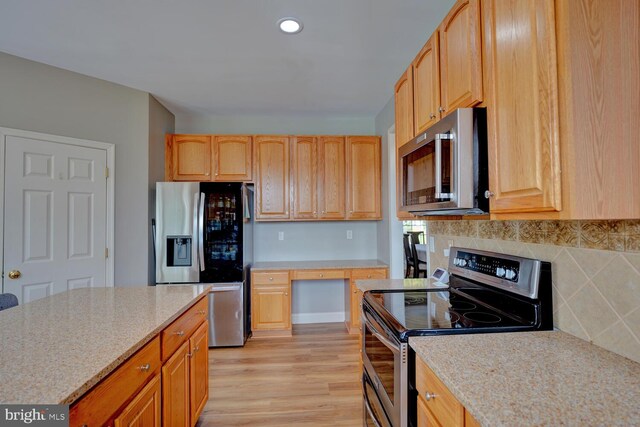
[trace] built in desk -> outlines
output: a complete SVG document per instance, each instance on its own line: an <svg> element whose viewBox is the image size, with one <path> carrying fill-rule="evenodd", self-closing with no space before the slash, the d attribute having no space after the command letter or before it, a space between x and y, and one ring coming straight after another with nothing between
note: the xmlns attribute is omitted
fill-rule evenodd
<svg viewBox="0 0 640 427"><path fill-rule="evenodd" d="M331 260L327 261L301 261L257 262L251 266L251 324L253 337L278 336L291 336L292 331L291 320L291 294L292 284L297 280L325 280L342 279L345 283L345 325L349 333L359 333L360 327L360 306L362 298L362 292L355 285L355 280L368 279L386 279L388 275L388 265L378 260Z"/></svg>

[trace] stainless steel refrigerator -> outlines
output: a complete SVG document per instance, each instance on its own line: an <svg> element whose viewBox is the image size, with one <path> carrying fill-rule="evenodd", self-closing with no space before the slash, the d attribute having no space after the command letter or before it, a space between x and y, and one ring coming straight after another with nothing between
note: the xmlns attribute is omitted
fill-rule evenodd
<svg viewBox="0 0 640 427"><path fill-rule="evenodd" d="M243 346L250 333L249 308L249 283L253 249L252 208L252 188L240 183L178 182L157 182L156 188L155 247L156 273L156 284L206 284L212 286L209 296L209 347Z"/></svg>

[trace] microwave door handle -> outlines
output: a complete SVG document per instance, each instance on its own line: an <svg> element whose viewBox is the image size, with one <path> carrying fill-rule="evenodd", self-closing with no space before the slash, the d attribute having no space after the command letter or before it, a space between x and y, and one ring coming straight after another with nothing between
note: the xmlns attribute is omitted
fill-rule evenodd
<svg viewBox="0 0 640 427"><path fill-rule="evenodd" d="M435 180L435 196L437 199L452 198L452 193L442 193L442 140L451 140L453 139L452 135L448 134L435 134L435 151L436 155L435 170L436 175ZM452 162L453 162L453 156L449 155ZM453 182L450 183L453 185Z"/></svg>
<svg viewBox="0 0 640 427"><path fill-rule="evenodd" d="M204 213L205 195L202 191L200 194L199 212L198 219L198 251L200 268L201 272L205 270L204 255Z"/></svg>

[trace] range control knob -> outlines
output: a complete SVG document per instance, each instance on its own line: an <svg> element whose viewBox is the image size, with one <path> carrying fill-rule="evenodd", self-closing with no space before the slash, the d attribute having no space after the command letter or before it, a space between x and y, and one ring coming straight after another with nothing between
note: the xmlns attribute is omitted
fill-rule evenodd
<svg viewBox="0 0 640 427"><path fill-rule="evenodd" d="M506 279L510 280L514 280L516 278L517 274L513 269L507 269L505 273L505 275Z"/></svg>
<svg viewBox="0 0 640 427"><path fill-rule="evenodd" d="M459 259L459 266L463 267L467 266L467 260L465 259Z"/></svg>
<svg viewBox="0 0 640 427"><path fill-rule="evenodd" d="M506 277L505 276L506 273L504 268L500 267L499 266L496 270L496 276L500 278Z"/></svg>

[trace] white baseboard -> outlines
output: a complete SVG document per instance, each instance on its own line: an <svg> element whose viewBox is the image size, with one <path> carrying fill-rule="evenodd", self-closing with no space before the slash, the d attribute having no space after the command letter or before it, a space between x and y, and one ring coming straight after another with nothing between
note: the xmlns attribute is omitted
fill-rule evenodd
<svg viewBox="0 0 640 427"><path fill-rule="evenodd" d="M345 311L339 312L313 313L292 313L292 323L295 324L323 323L345 322Z"/></svg>

